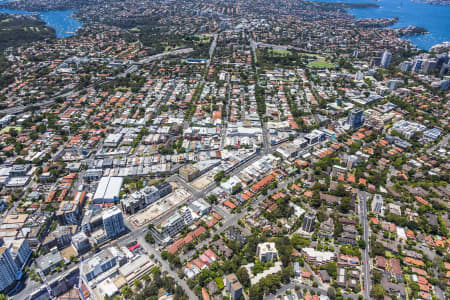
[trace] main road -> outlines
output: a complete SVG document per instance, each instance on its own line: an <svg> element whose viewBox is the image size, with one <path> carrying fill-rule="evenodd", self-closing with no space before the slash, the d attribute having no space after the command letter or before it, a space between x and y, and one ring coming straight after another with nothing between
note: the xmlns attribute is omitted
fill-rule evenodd
<svg viewBox="0 0 450 300"><path fill-rule="evenodd" d="M118 239L110 244L106 245L106 247L113 245L125 245L132 241L137 241L144 249L148 254L153 255L155 260L159 263L163 272L167 272L167 274L174 278L175 282L182 287L189 299L199 299L196 295L190 288L187 284L185 280L181 279L178 275L170 266L168 262L161 257L161 253L157 248L156 250L156 245L151 245L145 241L145 235L147 231L147 227L140 227L132 230L127 234ZM133 228L131 224L124 218L125 225L129 228Z"/></svg>
<svg viewBox="0 0 450 300"><path fill-rule="evenodd" d="M360 212L360 221L363 228L363 238L367 246L363 250L362 256L363 262L363 294L365 299L370 299L369 293L370 291L370 266L369 259L370 261L369 250L369 231L367 213L367 200L371 194L363 191L358 191L358 195Z"/></svg>

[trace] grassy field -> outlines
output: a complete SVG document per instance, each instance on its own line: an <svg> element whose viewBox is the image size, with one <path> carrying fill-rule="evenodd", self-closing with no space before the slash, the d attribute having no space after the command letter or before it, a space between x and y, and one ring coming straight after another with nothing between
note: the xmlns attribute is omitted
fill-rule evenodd
<svg viewBox="0 0 450 300"><path fill-rule="evenodd" d="M271 49L270 48L269 53L276 55L284 56L289 55L293 54L292 53L292 52L286 49Z"/></svg>
<svg viewBox="0 0 450 300"><path fill-rule="evenodd" d="M334 69L336 66L333 64L327 61L323 58L319 58L315 60L309 63L308 62L308 67L317 68L323 68Z"/></svg>
<svg viewBox="0 0 450 300"><path fill-rule="evenodd" d="M4 134L2 133L8 133L11 129L15 129L19 134L22 130L22 127L20 126L8 126L4 128L0 131L0 133Z"/></svg>
<svg viewBox="0 0 450 300"><path fill-rule="evenodd" d="M208 43L210 42L212 37L211 36L201 35L196 35L194 36L200 40L198 41L196 42L198 43Z"/></svg>
<svg viewBox="0 0 450 300"><path fill-rule="evenodd" d="M166 52L178 49L183 48L183 46L176 45L175 47L170 46L166 46L164 50L164 52Z"/></svg>
<svg viewBox="0 0 450 300"><path fill-rule="evenodd" d="M310 57L321 58L323 57L317 54L309 53L307 53L303 52L298 54L301 56L305 56Z"/></svg>

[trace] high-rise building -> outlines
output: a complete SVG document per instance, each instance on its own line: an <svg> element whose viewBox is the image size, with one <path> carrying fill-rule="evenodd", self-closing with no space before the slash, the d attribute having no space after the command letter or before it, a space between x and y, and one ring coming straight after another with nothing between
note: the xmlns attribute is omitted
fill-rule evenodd
<svg viewBox="0 0 450 300"><path fill-rule="evenodd" d="M177 234L183 228L186 226L190 226L194 221L192 216L191 211L188 207L182 207L180 210L175 213L161 224L161 231L163 235L167 235L171 237Z"/></svg>
<svg viewBox="0 0 450 300"><path fill-rule="evenodd" d="M391 90L396 90L400 83L400 81L398 80L392 79L394 80L389 80L388 84L388 88Z"/></svg>
<svg viewBox="0 0 450 300"><path fill-rule="evenodd" d="M172 188L171 184L165 181L157 185L156 188L158 189L159 193L159 197L162 198L167 195L171 193L172 192Z"/></svg>
<svg viewBox="0 0 450 300"><path fill-rule="evenodd" d="M446 63L448 64L443 64L440 70L440 75L445 75L449 72L450 68L450 63Z"/></svg>
<svg viewBox="0 0 450 300"><path fill-rule="evenodd" d="M405 61L400 64L400 70L404 72L407 72L411 70L413 66L413 63L410 61Z"/></svg>
<svg viewBox="0 0 450 300"><path fill-rule="evenodd" d="M349 113L347 119L348 124L350 125L351 129L354 129L359 127L363 125L364 121L363 112L364 111L358 108L353 108Z"/></svg>
<svg viewBox="0 0 450 300"><path fill-rule="evenodd" d="M0 291L3 291L12 285L12 284L17 278L19 274L19 270L16 263L13 258L8 247L0 247Z"/></svg>
<svg viewBox="0 0 450 300"><path fill-rule="evenodd" d="M154 186L147 186L141 191L144 193L145 201L145 205L149 205L155 202L160 199L160 194L158 189Z"/></svg>
<svg viewBox="0 0 450 300"><path fill-rule="evenodd" d="M16 263L18 270L22 270L28 261L32 254L32 251L29 246L26 240L24 239L17 239L19 240L14 240L6 242L5 246L9 248L9 249L11 256Z"/></svg>
<svg viewBox="0 0 450 300"><path fill-rule="evenodd" d="M421 72L426 73L430 73L434 71L436 67L437 63L436 60L425 60L421 67Z"/></svg>
<svg viewBox="0 0 450 300"><path fill-rule="evenodd" d="M392 56L392 55L389 51L385 50L382 55L381 60L381 67L386 68L389 66Z"/></svg>
<svg viewBox="0 0 450 300"><path fill-rule="evenodd" d="M188 207L182 207L180 210L181 214L185 224L187 226L191 225L194 221L192 216L191 211Z"/></svg>
<svg viewBox="0 0 450 300"><path fill-rule="evenodd" d="M355 81L360 81L364 79L364 73L360 71L358 71L355 76Z"/></svg>
<svg viewBox="0 0 450 300"><path fill-rule="evenodd" d="M315 213L311 212L308 212L304 217L302 227L303 231L308 232L313 232L314 230L315 220L316 216Z"/></svg>
<svg viewBox="0 0 450 300"><path fill-rule="evenodd" d="M423 61L423 59L415 59L414 62L412 69L412 72L415 73L419 73L421 69Z"/></svg>
<svg viewBox="0 0 450 300"><path fill-rule="evenodd" d="M104 212L102 216L103 220L104 228L107 238L114 238L116 237L125 231L125 228L123 220L123 216L121 210L117 207L113 207Z"/></svg>
<svg viewBox="0 0 450 300"><path fill-rule="evenodd" d="M76 234L72 236L72 244L73 246L76 250L78 254L83 254L87 252L90 248L90 245L89 240L86 234L82 231L81 231Z"/></svg>

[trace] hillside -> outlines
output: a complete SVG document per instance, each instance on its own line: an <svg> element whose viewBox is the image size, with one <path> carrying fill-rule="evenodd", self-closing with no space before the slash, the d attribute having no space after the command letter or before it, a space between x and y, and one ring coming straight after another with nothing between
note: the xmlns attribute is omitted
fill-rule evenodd
<svg viewBox="0 0 450 300"><path fill-rule="evenodd" d="M54 29L46 26L44 21L40 20L37 16L25 15L18 15L0 14L0 51L12 46L18 46L24 43L37 41L49 38L54 38L56 37Z"/></svg>

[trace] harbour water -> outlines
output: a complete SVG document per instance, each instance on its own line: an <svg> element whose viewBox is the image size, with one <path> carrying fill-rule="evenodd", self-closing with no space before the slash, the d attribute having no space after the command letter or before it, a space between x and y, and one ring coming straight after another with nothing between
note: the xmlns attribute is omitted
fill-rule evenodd
<svg viewBox="0 0 450 300"><path fill-rule="evenodd" d="M436 5L417 2L413 2L409 0L381 0L377 1L363 0L316 0L323 2L373 3L377 4L381 7L377 8L349 9L348 12L352 14L357 18L385 18L398 17L399 21L391 27L406 27L410 25L422 27L426 28L429 33L424 35L409 36L404 38L413 42L418 48L427 50L434 45L446 41L450 41L450 6L442 5Z"/></svg>
<svg viewBox="0 0 450 300"><path fill-rule="evenodd" d="M446 41L450 41L450 6L426 4L409 0L381 0L377 1L363 0L316 0L314 1L337 2L350 2L355 3L372 2L378 4L379 8L348 9L348 12L352 14L357 18L369 18L398 17L399 21L391 27L406 27L410 25L427 28L429 34L404 37L411 41L419 48L428 50L431 46ZM70 36L74 34L78 28L83 24L71 16L73 12L72 10L66 10L64 11L57 11L35 12L40 14L42 19L51 27L55 29L58 38L62 38ZM0 12L15 14L31 14L31 12L18 10L0 9ZM1 4L7 1L0 1Z"/></svg>
<svg viewBox="0 0 450 300"><path fill-rule="evenodd" d="M33 12L29 12L20 10L0 9L0 13L19 14L39 14L42 20L46 22L48 26L54 28L58 38L63 38L68 37L75 34L76 30L82 26L82 23L72 17L73 11L71 10L55 11ZM0 1L0 3L4 3L7 1Z"/></svg>

